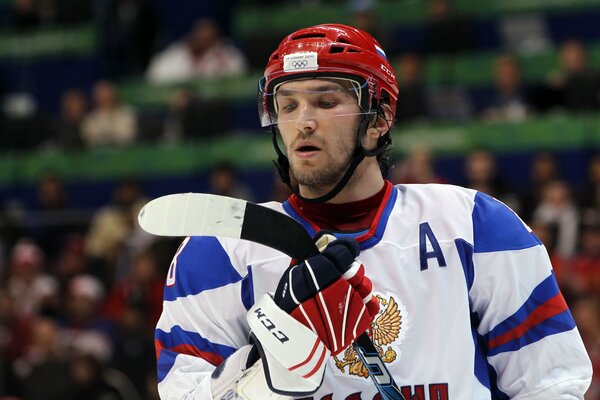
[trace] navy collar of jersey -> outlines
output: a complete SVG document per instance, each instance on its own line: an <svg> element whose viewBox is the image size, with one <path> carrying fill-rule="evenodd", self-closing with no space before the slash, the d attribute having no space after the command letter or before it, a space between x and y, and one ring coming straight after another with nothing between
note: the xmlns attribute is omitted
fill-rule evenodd
<svg viewBox="0 0 600 400"><path fill-rule="evenodd" d="M386 181L386 187L384 195L373 220L368 228L357 232L340 232L336 231L332 232L337 238L347 237L351 237L358 241L362 250L370 248L377 244L381 239L385 230L388 220L397 198L398 190L388 181ZM320 229L320 227L292 203L288 198L282 205L286 213L302 225L309 234L313 237Z"/></svg>

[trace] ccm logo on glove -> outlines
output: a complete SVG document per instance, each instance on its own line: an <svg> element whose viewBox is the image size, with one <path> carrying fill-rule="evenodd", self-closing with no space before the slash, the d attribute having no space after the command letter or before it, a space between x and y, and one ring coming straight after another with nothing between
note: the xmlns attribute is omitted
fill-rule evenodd
<svg viewBox="0 0 600 400"><path fill-rule="evenodd" d="M277 329L275 325L267 316L262 310L262 308L257 308L253 310L257 318L266 329L277 339L282 343L289 341L289 339L287 335L281 331Z"/></svg>

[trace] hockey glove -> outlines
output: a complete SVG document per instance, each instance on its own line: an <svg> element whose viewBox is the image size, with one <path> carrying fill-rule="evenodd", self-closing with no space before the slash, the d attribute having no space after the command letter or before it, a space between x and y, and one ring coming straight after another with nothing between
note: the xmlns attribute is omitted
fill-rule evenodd
<svg viewBox="0 0 600 400"><path fill-rule="evenodd" d="M274 300L279 307L318 335L321 340L334 356L339 354L359 336L368 329L379 309L379 303L372 295L372 283L365 275L364 265L355 260L361 249L354 239L338 239L329 243L322 253L288 269L283 275L276 290Z"/></svg>
<svg viewBox="0 0 600 400"><path fill-rule="evenodd" d="M344 350L358 336L368 329L379 308L378 302L371 294L372 284L364 274L364 267L354 260L360 250L358 244L352 240L334 240L322 253L286 270L279 283L274 300L268 293L259 299L247 314L247 319L262 360L268 386L275 393L294 396L312 395L320 386L324 375L327 359L331 353L337 354Z"/></svg>

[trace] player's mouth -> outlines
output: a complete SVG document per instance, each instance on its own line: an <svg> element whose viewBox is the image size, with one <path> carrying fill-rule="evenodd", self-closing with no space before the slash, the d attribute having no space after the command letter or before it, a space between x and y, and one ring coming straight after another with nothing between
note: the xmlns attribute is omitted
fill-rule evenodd
<svg viewBox="0 0 600 400"><path fill-rule="evenodd" d="M312 143L305 142L301 142L295 147L294 151L297 156L301 158L308 158L313 156L317 154L322 149Z"/></svg>

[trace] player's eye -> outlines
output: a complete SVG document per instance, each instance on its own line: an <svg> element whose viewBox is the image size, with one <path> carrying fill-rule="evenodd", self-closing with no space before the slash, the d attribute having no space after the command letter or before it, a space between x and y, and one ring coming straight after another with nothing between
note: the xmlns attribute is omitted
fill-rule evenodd
<svg viewBox="0 0 600 400"><path fill-rule="evenodd" d="M281 113L289 113L293 111L297 108L297 105L294 103L290 102L286 102L278 106Z"/></svg>
<svg viewBox="0 0 600 400"><path fill-rule="evenodd" d="M327 109L335 107L337 104L337 102L336 101L328 100L320 100L318 103L319 107Z"/></svg>

